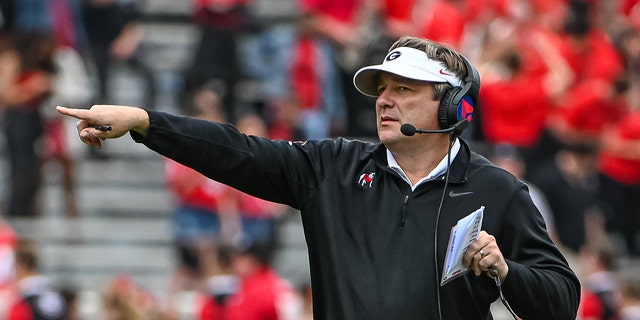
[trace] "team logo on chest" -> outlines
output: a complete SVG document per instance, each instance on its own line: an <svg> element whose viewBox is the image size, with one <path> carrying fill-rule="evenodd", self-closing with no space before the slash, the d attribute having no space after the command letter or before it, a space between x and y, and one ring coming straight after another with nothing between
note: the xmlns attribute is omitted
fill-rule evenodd
<svg viewBox="0 0 640 320"><path fill-rule="evenodd" d="M371 187L375 177L375 173L373 172L369 173L364 173L359 177L358 182L361 186L367 186Z"/></svg>

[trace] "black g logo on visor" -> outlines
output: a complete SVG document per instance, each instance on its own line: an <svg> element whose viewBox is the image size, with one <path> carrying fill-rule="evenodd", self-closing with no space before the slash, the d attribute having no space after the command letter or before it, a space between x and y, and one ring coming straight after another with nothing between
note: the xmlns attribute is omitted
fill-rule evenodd
<svg viewBox="0 0 640 320"><path fill-rule="evenodd" d="M391 61L396 59L401 56L401 52L397 51L394 51L387 56L385 60L387 61Z"/></svg>

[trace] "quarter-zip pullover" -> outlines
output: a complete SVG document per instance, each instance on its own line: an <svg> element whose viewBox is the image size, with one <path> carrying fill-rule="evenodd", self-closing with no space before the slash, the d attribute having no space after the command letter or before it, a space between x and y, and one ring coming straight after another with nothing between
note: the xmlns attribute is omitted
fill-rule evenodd
<svg viewBox="0 0 640 320"><path fill-rule="evenodd" d="M531 200L525 184L472 151L464 141L450 168L448 185L445 191L444 174L418 185L414 190L395 172L388 167L385 145L341 138L303 142L275 141L242 134L231 125L213 124L202 120L148 110L151 125L145 138L132 132L133 138L161 154L196 169L211 178L263 199L283 203L300 210L309 254L315 319L439 319L438 304L442 311L442 319L491 319L490 304L498 298L498 291L492 279L484 275L477 277L471 272L439 287L446 246L451 228L459 219L485 205L482 229L495 236L509 267L509 272L503 284L504 295L518 315L525 319L574 319L579 299L580 286L577 278L547 234L542 217ZM444 203L439 211L439 202L444 195Z"/></svg>

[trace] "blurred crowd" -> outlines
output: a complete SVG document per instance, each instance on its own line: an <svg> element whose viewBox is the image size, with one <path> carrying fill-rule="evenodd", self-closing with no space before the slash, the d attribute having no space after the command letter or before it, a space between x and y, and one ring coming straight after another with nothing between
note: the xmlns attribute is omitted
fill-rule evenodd
<svg viewBox="0 0 640 320"><path fill-rule="evenodd" d="M618 262L625 258L640 258L640 0L291 0L295 11L276 21L259 19L254 10L257 1L268 7L269 0L190 0L189 23L198 30L189 66L179 71L181 82L177 111L207 120L230 122L247 134L277 139L300 140L342 136L376 140L374 100L355 91L351 76L360 66L379 63L392 43L401 35L425 37L448 44L464 53L480 70L482 82L479 104L470 129L463 134L473 148L529 184L532 195L556 244L575 262L584 290L579 319L640 319L640 274L617 273ZM40 298L63 319L73 319L74 294L49 285L38 272L32 246L11 231L11 217L41 217L38 194L43 180L40 168L48 161L61 165L64 210L70 220L83 217L76 203L74 163L84 159L77 154L104 160L104 152L80 153L68 138L75 125L53 113L53 105L86 106L116 102L108 81L113 67L124 66L139 74L143 87L141 106L156 109L157 86L154 71L145 60L144 5L151 0L0 0L0 105L7 171L7 194L2 204L0 251L0 313L36 307ZM193 170L166 159L167 187L176 197L171 219L178 263L166 297L153 297L127 276L117 276L103 296L106 319L138 319L177 318L172 306L176 293L190 289L202 294L192 313L203 319L310 319L309 287L293 288L271 266L270 257L277 248L277 222L288 209L257 199L212 181ZM258 90L247 90L246 82L258 84Z"/></svg>

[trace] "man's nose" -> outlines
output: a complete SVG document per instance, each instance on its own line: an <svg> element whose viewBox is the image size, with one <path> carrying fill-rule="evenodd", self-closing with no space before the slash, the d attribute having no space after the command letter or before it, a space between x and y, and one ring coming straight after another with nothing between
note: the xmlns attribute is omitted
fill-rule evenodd
<svg viewBox="0 0 640 320"><path fill-rule="evenodd" d="M386 90L382 90L376 100L376 105L382 108L387 108L393 106L393 101L389 95L387 90L385 89Z"/></svg>

